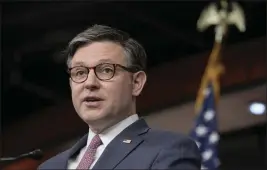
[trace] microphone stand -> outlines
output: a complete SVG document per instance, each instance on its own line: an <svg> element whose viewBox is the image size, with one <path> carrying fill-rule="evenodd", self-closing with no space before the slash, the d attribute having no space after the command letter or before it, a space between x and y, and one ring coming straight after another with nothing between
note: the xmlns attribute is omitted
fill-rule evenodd
<svg viewBox="0 0 267 170"><path fill-rule="evenodd" d="M28 153L25 153L15 157L4 157L0 158L0 165L1 169L5 167L7 165L13 162L21 159L28 158L36 160L38 160L42 159L43 155L43 152L39 149L37 149Z"/></svg>

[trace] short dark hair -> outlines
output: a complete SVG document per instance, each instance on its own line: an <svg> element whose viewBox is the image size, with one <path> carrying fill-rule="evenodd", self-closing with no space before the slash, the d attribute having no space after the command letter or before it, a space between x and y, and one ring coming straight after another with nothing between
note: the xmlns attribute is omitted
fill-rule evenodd
<svg viewBox="0 0 267 170"><path fill-rule="evenodd" d="M125 52L125 55L127 58L128 67L134 66L141 70L146 70L146 62L147 58L146 53L142 45L135 40L129 36L129 34L125 32L108 26L102 25L93 25L84 31L75 36L69 43L67 49L66 48L67 58L67 65L70 66L71 61L76 51L83 46L87 45L94 42L109 41L114 42L120 44L123 48Z"/></svg>

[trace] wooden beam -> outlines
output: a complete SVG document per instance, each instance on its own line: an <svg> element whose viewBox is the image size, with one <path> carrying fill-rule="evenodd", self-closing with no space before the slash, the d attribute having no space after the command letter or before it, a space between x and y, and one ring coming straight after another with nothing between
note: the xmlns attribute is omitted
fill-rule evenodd
<svg viewBox="0 0 267 170"><path fill-rule="evenodd" d="M205 52L205 53L194 55L179 61L170 62L150 70L148 77L148 82L141 97L137 101L139 110L147 113L156 110L164 108L171 105L176 104L193 95L195 96L200 85L200 82L206 66L210 52ZM253 81L266 78L266 54L265 50L266 46L265 38L260 38L247 42L226 47L224 48L222 61L225 67L226 71L221 80L222 89L229 88L235 86L249 83Z"/></svg>
<svg viewBox="0 0 267 170"><path fill-rule="evenodd" d="M81 135L88 130L86 124L83 123L74 111L71 101L69 100L57 106L43 110L35 114L31 117L16 123L9 127L3 130L2 137L2 152L5 155L14 155L29 151L35 148L42 148L55 146L63 141L66 141L78 135ZM149 70L148 77L148 83L138 101L138 112L144 113L152 110L171 106L169 105L180 103L183 99L196 94L200 83L201 77L204 71L208 58L209 52L207 52L202 54L191 56L182 61L176 61L162 65L156 68ZM265 41L265 37L248 42L231 46L225 48L223 60L226 68L226 73L223 77L222 82L222 88L228 88L237 85L246 84L253 81L266 78L265 51L266 46Z"/></svg>

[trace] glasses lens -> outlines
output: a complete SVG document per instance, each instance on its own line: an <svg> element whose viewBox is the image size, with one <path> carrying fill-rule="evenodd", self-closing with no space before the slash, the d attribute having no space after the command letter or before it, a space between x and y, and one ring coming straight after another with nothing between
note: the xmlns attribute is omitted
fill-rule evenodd
<svg viewBox="0 0 267 170"><path fill-rule="evenodd" d="M80 66L81 67L76 67L72 68L70 73L71 77L71 79L75 82L82 82L86 80L87 78L88 72L87 68Z"/></svg>
<svg viewBox="0 0 267 170"><path fill-rule="evenodd" d="M105 64L101 64L97 66L96 65L96 69L95 71L98 78L102 80L106 80L110 79L114 76L115 70L114 66L113 64L103 63Z"/></svg>

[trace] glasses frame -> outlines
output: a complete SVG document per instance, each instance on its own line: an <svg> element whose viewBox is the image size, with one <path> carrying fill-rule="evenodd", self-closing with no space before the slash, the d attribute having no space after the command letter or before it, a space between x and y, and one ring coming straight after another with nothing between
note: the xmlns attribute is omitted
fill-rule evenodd
<svg viewBox="0 0 267 170"><path fill-rule="evenodd" d="M81 66L75 66L67 69L67 71L72 81L76 83L81 83L85 82L88 78L88 76L90 72L91 69L93 69L95 75L99 80L103 81L107 81L113 78L114 77L117 70L117 67L119 67L126 71L127 71L131 73L135 73L139 71L141 71L140 67L137 66L127 67L120 64L108 63L100 63L93 67ZM113 66L114 71L113 75L109 78L107 79L103 79L99 78L96 72L96 68L101 65L103 65L104 64L108 64ZM71 75L71 70L76 68L78 67L82 67L87 69L87 75L85 79L86 80L80 81L74 81L74 80Z"/></svg>

